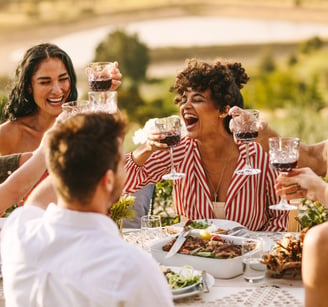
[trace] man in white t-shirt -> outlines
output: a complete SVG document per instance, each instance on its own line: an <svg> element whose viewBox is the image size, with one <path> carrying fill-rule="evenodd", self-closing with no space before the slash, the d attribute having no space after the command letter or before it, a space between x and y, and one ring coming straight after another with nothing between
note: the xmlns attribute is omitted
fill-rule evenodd
<svg viewBox="0 0 328 307"><path fill-rule="evenodd" d="M125 121L119 114L92 113L76 115L57 125L47 136L45 148L47 166L58 198L58 205L50 204L46 210L30 204L15 210L10 216L2 232L2 244L1 249L4 292L7 306L36 306L57 307L70 306L74 307L93 306L173 306L172 296L164 276L155 260L141 249L125 242L121 236L115 223L106 215L109 208L120 196L125 178L123 147Z"/></svg>

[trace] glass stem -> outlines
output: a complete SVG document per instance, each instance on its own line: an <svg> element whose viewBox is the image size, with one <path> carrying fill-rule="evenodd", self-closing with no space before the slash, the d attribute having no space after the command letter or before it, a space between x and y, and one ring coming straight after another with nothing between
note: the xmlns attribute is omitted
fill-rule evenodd
<svg viewBox="0 0 328 307"><path fill-rule="evenodd" d="M280 204L285 206L286 205L288 206L289 204L286 198L286 193L284 189L281 195L281 197ZM288 174L286 173L280 172L280 174Z"/></svg>
<svg viewBox="0 0 328 307"><path fill-rule="evenodd" d="M173 153L173 148L171 145L170 149L170 153L171 165L171 173L176 173L175 166L174 168Z"/></svg>
<svg viewBox="0 0 328 307"><path fill-rule="evenodd" d="M246 164L246 168L251 168L249 157L249 143L246 143L246 160L245 158L246 162L245 160Z"/></svg>

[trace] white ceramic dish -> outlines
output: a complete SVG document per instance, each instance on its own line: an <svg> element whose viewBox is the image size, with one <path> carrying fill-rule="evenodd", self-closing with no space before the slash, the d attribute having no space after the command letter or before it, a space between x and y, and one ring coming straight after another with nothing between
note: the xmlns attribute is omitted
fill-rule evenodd
<svg viewBox="0 0 328 307"><path fill-rule="evenodd" d="M198 270L204 270L212 275L216 278L229 279L242 274L242 257L240 256L229 259L218 259L195 256L188 255L182 254L176 254L170 258L166 258L167 252L162 250L162 246L164 245L172 239L172 237L167 237L151 244L150 248L152 256L161 264L168 266L183 266L187 264L193 267ZM229 241L241 245L243 237L239 237L224 235L220 235L223 240Z"/></svg>
<svg viewBox="0 0 328 307"><path fill-rule="evenodd" d="M203 219L195 220L196 221L203 222L203 223L207 222L210 226L206 228L209 232L214 232L219 228L227 230L232 229L232 228L237 226L241 226L241 224L237 222L221 219L206 219L208 220ZM185 222L181 222L170 226L167 226L167 231L172 235L180 233L183 229L183 227L185 224ZM198 232L201 230L199 229L194 229L193 232Z"/></svg>
<svg viewBox="0 0 328 307"><path fill-rule="evenodd" d="M192 268L189 269L193 269L192 275L193 277L198 276L199 276L199 281L188 286L183 288L173 289L172 290L173 295L175 295L183 293L189 291L193 288L200 284L202 280L201 276L201 272ZM176 273L182 273L183 276L185 272L187 275L188 273L188 268L172 266L165 266L169 269Z"/></svg>
<svg viewBox="0 0 328 307"><path fill-rule="evenodd" d="M202 293L203 291L203 289L202 288L198 286L195 286L191 288L190 289L178 294L174 294L173 292L173 299L175 300L191 296ZM206 281L209 289L211 289L215 283L215 279L214 278L211 274L207 273L206 274Z"/></svg>

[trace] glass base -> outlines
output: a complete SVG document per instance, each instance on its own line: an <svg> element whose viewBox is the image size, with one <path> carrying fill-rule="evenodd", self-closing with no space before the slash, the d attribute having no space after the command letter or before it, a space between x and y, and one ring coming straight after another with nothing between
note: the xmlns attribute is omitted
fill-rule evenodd
<svg viewBox="0 0 328 307"><path fill-rule="evenodd" d="M281 203L280 204L272 205L268 207L272 210L283 210L287 211L296 210L298 209L298 207L293 205Z"/></svg>
<svg viewBox="0 0 328 307"><path fill-rule="evenodd" d="M177 180L181 179L185 177L185 174L183 173L179 173L175 172L177 173L170 173L165 175L164 174L162 178L165 180Z"/></svg>
<svg viewBox="0 0 328 307"><path fill-rule="evenodd" d="M255 175L261 173L261 170L259 169L247 168L243 168L243 169L235 171L236 174L243 175Z"/></svg>

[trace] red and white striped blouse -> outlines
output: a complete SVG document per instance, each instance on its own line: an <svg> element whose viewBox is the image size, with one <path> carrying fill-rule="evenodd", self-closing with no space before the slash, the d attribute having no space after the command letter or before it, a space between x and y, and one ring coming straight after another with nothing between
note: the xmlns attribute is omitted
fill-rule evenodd
<svg viewBox="0 0 328 307"><path fill-rule="evenodd" d="M257 175L247 176L233 174L227 193L225 204L225 218L240 223L251 230L276 231L287 231L288 211L270 210L267 206L277 203L279 199L275 192L274 188L275 180L277 173L270 167L268 154L262 149L261 145L252 142L249 147L250 162L253 167L261 169L261 173ZM181 143L174 148L174 163L178 172L182 172L186 174L184 179L174 181L173 197L176 208L177 214L185 216L191 219L197 219L214 218L213 207L209 188L196 141L187 137L182 137ZM143 166L139 166L133 161L131 153L127 154L125 166L127 171L127 178L124 189L125 193L133 192L150 183L155 183L161 181L163 175L170 172L170 156L168 151L156 151L151 155ZM240 144L239 147L240 154L237 163L236 170L243 168L245 164L245 156L246 152L244 144Z"/></svg>

